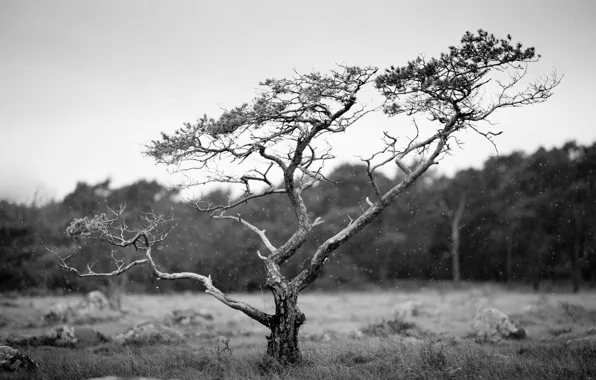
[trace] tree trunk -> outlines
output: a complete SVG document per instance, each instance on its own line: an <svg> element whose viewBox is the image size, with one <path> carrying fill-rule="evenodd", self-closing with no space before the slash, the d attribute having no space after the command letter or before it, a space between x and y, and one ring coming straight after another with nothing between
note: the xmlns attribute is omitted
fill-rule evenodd
<svg viewBox="0 0 596 380"><path fill-rule="evenodd" d="M581 212L575 208L574 212L575 232L575 236L572 249L573 250L571 264L572 262L571 269L572 273L571 274L573 285L573 292L575 293L579 292L579 290L581 279L581 267L582 238L582 234L583 222Z"/></svg>
<svg viewBox="0 0 596 380"><path fill-rule="evenodd" d="M286 284L283 289L276 287L272 289L274 296L276 309L275 314L271 320L270 325L271 335L267 337L268 341L267 354L285 364L301 362L302 356L299 347L298 336L299 328L306 320L305 315L301 312L297 306L298 291L291 286Z"/></svg>
<svg viewBox="0 0 596 380"><path fill-rule="evenodd" d="M573 292L575 293L579 292L580 285L581 279L581 265L580 261L581 261L579 254L580 248L580 241L576 240L573 246L573 254L571 270L572 270L572 274L571 274L573 286Z"/></svg>
<svg viewBox="0 0 596 380"><path fill-rule="evenodd" d="M511 283L513 279L512 255L513 245L513 239L514 231L513 224L514 223L510 222L511 224L508 232L509 232L507 239L506 265L506 279L507 283Z"/></svg>
<svg viewBox="0 0 596 380"><path fill-rule="evenodd" d="M460 259L459 255L460 237L460 227L461 221L465 207L465 195L461 195L460 202L458 208L453 218L452 223L452 244L451 249L452 263L453 281L459 282L461 278L460 269Z"/></svg>

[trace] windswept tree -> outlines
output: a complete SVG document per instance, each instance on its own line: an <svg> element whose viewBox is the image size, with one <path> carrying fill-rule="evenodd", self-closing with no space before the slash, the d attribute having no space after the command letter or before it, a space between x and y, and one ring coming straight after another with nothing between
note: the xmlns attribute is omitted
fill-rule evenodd
<svg viewBox="0 0 596 380"><path fill-rule="evenodd" d="M244 192L241 197L220 204L197 199L190 203L200 212L212 213L212 218L237 223L260 237L265 252L254 252L263 262L266 285L272 292L276 311L270 314L228 296L218 289L210 275L190 272L168 273L160 270L153 256L166 239L172 220L159 215L145 214L143 228L131 229L120 221L121 211L74 220L67 231L72 237L97 239L116 249L131 248L144 257L128 262L123 262L115 252L109 251L116 264L115 270L109 273L83 272L69 265L67 256L59 258L63 267L83 277L119 275L136 266L147 265L157 278L165 280L192 279L201 282L207 292L231 308L238 310L270 329L267 353L283 362L295 362L301 359L297 333L307 319L298 306L298 294L316 279L331 253L368 225L403 192L433 165L437 164L465 130L475 131L490 139L498 133L490 130L489 117L500 108L525 106L546 101L560 80L555 73L529 82L526 77L527 65L540 59L533 49L512 43L509 35L503 40L481 30L476 33L466 32L459 45L436 58L421 56L401 67L392 67L379 74L374 67L340 66L326 74L319 73L299 74L287 79L266 79L252 102L225 111L217 118L204 117L148 144L146 153L158 163L168 165L175 171L198 172L202 177L192 185L215 183L243 186ZM384 112L389 116L404 115L427 122L411 136L398 136L399 129L384 132L378 137L383 144L378 150L363 158L370 183L370 196L365 198L361 211L344 227L333 232L319 245L299 273L292 278L286 277L280 268L300 250L316 227L324 222L319 215L311 215L303 196L308 191L316 192L318 183L327 181L325 168L337 160L331 142L333 135L351 133L358 139L357 123L370 112ZM250 216L233 213L234 207L264 196L286 196L296 217L296 229L286 242L271 242L265 231L252 223ZM396 165L403 173L395 183L383 186L376 180L378 171L388 165ZM376 88L380 92L381 106L366 106L361 100L366 87Z"/></svg>

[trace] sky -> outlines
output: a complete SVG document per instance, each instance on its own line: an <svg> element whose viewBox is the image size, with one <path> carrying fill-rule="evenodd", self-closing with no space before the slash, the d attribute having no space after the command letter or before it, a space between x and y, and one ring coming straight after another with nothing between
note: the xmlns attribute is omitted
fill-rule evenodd
<svg viewBox="0 0 596 380"><path fill-rule="evenodd" d="M433 57L457 44L465 31L482 28L502 38L508 33L528 46L535 46L542 60L530 66L529 76L547 74L554 69L565 78L547 103L524 108L502 110L493 120L504 133L495 140L501 155L518 150L530 153L541 147L552 148L572 139L584 145L596 141L596 128L593 122L596 50L596 2L589 0L549 1L545 0L465 1L354 1L196 1L0 0L0 199L27 202L37 197L44 199L60 199L73 190L79 180L92 184L111 178L113 186L122 186L143 178L174 185L179 179L141 154L146 143L204 114L217 117L222 107L230 108L251 100L260 80L292 76L293 72L326 71L339 63L380 67L400 66L422 53ZM441 162L438 170L449 175L461 168L479 167L495 151L491 144L474 134L462 135L465 145ZM358 148L372 143L371 129L377 122L398 129L405 120L365 118L337 143L339 156L351 161Z"/></svg>

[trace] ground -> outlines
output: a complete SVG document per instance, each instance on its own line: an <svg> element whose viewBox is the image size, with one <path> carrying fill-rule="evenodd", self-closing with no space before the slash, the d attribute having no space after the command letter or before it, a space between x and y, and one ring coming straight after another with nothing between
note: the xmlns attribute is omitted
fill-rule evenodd
<svg viewBox="0 0 596 380"><path fill-rule="evenodd" d="M503 286L480 284L465 284L457 288L447 284L429 284L419 287L410 285L364 292L305 293L300 297L299 306L308 318L301 331L302 347L306 361L298 368L282 368L264 358L267 330L239 312L228 308L207 294L129 295L122 301L127 314L116 320L95 323L91 326L106 335L113 336L141 322L148 321L162 322L174 309L204 309L213 313L214 319L197 326L183 328L188 338L184 344L131 347L107 343L97 346L76 349L45 347L32 347L22 349L41 364L37 374L4 374L12 379L82 379L95 376L118 375L150 375L163 378L193 379L204 378L392 378L591 378L596 379L596 348L593 340L574 348L568 344L569 340L594 334L596 323L596 294L588 291L577 294L547 291L533 292L528 288L507 289ZM0 338L37 334L49 328L41 324L42 314L56 303L76 304L80 299L80 295L68 297L57 297L1 299ZM481 304L496 307L507 314L528 332L527 340L492 343L477 342L471 335L473 315ZM353 332L384 320L393 320L395 307L410 300L418 304L414 315L409 318L416 326L415 332L395 335L366 336L362 339L354 339ZM269 312L273 310L272 300L268 293L233 295Z"/></svg>

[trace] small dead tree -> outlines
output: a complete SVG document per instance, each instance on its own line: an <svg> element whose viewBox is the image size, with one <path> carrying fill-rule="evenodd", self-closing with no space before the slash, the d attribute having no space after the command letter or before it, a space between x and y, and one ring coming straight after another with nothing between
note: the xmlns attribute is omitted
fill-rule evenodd
<svg viewBox="0 0 596 380"><path fill-rule="evenodd" d="M449 219L451 223L451 247L450 251L452 262L452 278L454 282L459 282L461 278L460 261L459 249L460 243L460 231L463 217L466 205L466 196L463 192L460 197L459 203L455 212L448 207L443 199L440 200L440 206L443 212Z"/></svg>
<svg viewBox="0 0 596 380"><path fill-rule="evenodd" d="M110 218L104 215L75 220L67 231L71 236L96 238L116 248L133 247L145 257L127 263L116 260L117 269L110 273L80 272L68 264L68 258L60 258L62 267L82 276L114 276L140 265L148 265L156 277L164 280L193 279L202 283L207 292L231 308L238 310L270 329L267 353L283 362L291 363L301 360L297 333L306 320L297 303L299 293L317 278L330 254L366 226L424 173L447 153L461 131L472 130L491 140L498 133L482 129L480 124L500 108L525 106L546 101L561 80L555 73L528 83L525 76L528 64L539 60L534 49L511 43L511 38L499 39L481 30L476 33L465 32L459 47L450 47L447 53L431 59L421 56L401 67L392 67L380 75L374 67L341 66L329 73L296 74L290 79L269 79L263 82L254 101L226 111L216 119L204 116L195 123L187 123L173 134L165 134L148 145L146 153L158 163L168 165L178 172L199 171L205 180L191 184L221 183L244 186L244 196L225 204L213 204L199 198L191 203L198 211L211 213L214 219L235 221L258 235L267 253L254 252L263 261L266 283L274 296L275 310L271 315L227 296L215 286L210 276L188 272L168 273L159 270L153 258L154 249L167 237L167 230L161 230L172 221L150 215L144 228L131 230L118 222L118 211ZM388 116L405 115L414 118L417 134L403 140L387 130L381 137L384 146L364 159L371 185L371 194L362 213L345 227L327 238L316 250L301 272L293 278L285 278L280 268L304 244L312 230L324 220L310 215L303 197L305 191L316 191L315 184L327 180L323 171L325 165L334 160L333 147L326 138L352 131L352 126L369 112L384 111ZM297 219L297 228L288 240L274 245L268 238L265 231L250 223L250 216L226 215L228 211L255 198L281 194L288 198ZM382 189L374 178L377 171L388 164L395 164L405 175L389 189ZM383 97L382 106L368 107L358 100L366 86L375 86ZM416 122L418 115L436 127L424 135Z"/></svg>

